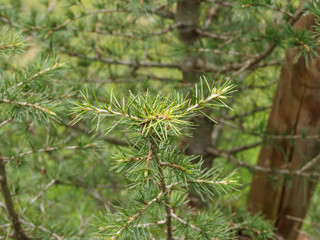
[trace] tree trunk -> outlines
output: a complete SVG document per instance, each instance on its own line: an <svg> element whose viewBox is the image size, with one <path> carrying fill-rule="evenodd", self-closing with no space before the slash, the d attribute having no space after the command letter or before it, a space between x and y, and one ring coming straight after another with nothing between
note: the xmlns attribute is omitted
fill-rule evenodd
<svg viewBox="0 0 320 240"><path fill-rule="evenodd" d="M198 38L198 34L196 30L198 28L199 24L200 7L201 1L193 0L194 1L186 0L182 0L178 2L175 18L176 23L182 23L178 29L179 33L179 40L188 46L194 45ZM206 150L211 144L211 135L213 131L213 124L210 120L205 117L197 117L194 121L197 126L192 132L192 138L185 139L184 145L185 143L188 146L187 151L188 154L197 155L202 155L204 163L203 167L207 168L211 168L212 164L212 156L208 155ZM183 77L183 81L189 83L195 83L199 81L200 77L199 68L200 70L203 65L204 58L201 55L195 56L190 55L181 60L184 64L181 64Z"/></svg>
<svg viewBox="0 0 320 240"><path fill-rule="evenodd" d="M196 30L199 26L200 7L201 1L193 0L182 0L177 3L177 10L175 16L175 22L181 24L178 28L179 40L184 44L191 47L195 44L199 36ZM212 155L207 154L207 148L211 146L211 137L213 130L213 123L205 117L200 116L193 119L196 126L191 132L192 137L182 138L181 143L183 146L187 146L186 153L190 155L201 155L203 160L203 168L212 168ZM181 59L181 65L180 63L183 77L183 82L190 83L195 83L199 82L201 69L204 61L203 56L199 55L195 56L190 54ZM195 207L203 207L205 204L196 192L191 192L189 196L190 198L190 204ZM203 110L208 114L210 114L207 110Z"/></svg>
<svg viewBox="0 0 320 240"><path fill-rule="evenodd" d="M304 136L320 134L320 113L319 109L320 103L320 62L314 59L307 69L304 57L301 57L297 63L293 65L293 60L297 53L297 50L289 50L286 55L285 61L282 69L267 128L267 133L273 135L300 135ZM287 240L296 240L302 223L294 219L304 219L315 187L318 179L299 175L297 176L287 176L276 174L276 172L265 173L256 171L254 174L248 200L248 206L249 210L255 213L262 211L265 216L274 221L281 235ZM258 165L268 168L275 169L289 169L294 170L299 169L320 153L320 142L314 139L303 138L294 138L270 139L262 148L258 160ZM295 28L305 28L310 29L314 21L314 16L304 16L295 24Z"/></svg>

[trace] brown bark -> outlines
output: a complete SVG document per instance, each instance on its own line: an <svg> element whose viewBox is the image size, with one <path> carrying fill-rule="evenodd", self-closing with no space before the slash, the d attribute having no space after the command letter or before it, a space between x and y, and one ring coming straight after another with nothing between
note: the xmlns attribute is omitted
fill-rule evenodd
<svg viewBox="0 0 320 240"><path fill-rule="evenodd" d="M199 33L196 31L199 26L200 7L201 1L195 0L182 0L177 3L177 10L175 16L175 22L180 24L178 28L179 40L184 44L191 47L195 44L199 37ZM211 168L213 159L212 155L207 154L207 148L211 146L211 135L213 131L213 123L205 117L199 117L194 119L196 126L191 132L192 137L185 138L181 140L181 144L187 146L186 153L192 155L201 155L203 158L203 168ZM191 83L197 83L200 79L200 71L203 67L204 63L204 58L200 55L195 56L191 54L180 60L180 69L182 72L184 82ZM192 206L201 207L205 205L197 193L191 192L190 195L190 202ZM205 110L207 114L209 114L208 110Z"/></svg>
<svg viewBox="0 0 320 240"><path fill-rule="evenodd" d="M297 53L297 50L289 50L286 55L284 65L283 65L267 128L268 134L287 135L311 135L320 134L320 113L319 109L320 103L320 61L313 59L308 69L302 56L295 65L293 60ZM312 196L313 191L317 183L317 179L298 176L287 176L271 173L255 172L253 178L248 200L248 206L249 210L255 213L261 211L270 219L274 221L281 235L287 240L296 240L302 223L289 217L290 216L304 219ZM262 148L258 160L258 165L269 168L292 169L298 169L320 153L320 142L315 140L309 140L301 138L296 140L284 139L275 140L270 139ZM295 28L305 28L310 29L314 21L314 16L304 16L295 24Z"/></svg>
<svg viewBox="0 0 320 240"><path fill-rule="evenodd" d="M0 160L0 184L1 192L3 196L5 203L8 216L11 222L11 225L14 231L14 238L18 240L27 240L29 239L24 232L21 226L18 215L15 210L14 207L12 199L8 186L4 160Z"/></svg>
<svg viewBox="0 0 320 240"><path fill-rule="evenodd" d="M194 45L197 40L199 36L197 30L195 30L199 27L199 23L200 7L201 1L193 0L195 1L182 0L178 2L176 15L175 18L176 23L181 23L178 29L179 33L179 40L183 43L189 46ZM213 130L213 126L212 122L205 117L199 117L194 120L197 127L192 133L192 138L185 139L184 144L188 145L187 152L188 154L199 155L203 156L204 163L204 167L211 168L212 162L212 156L208 155L206 150L211 144L211 134ZM197 83L200 78L199 70L203 64L204 60L201 55L195 56L190 55L185 57L182 61L181 68L183 76L183 81L190 83Z"/></svg>

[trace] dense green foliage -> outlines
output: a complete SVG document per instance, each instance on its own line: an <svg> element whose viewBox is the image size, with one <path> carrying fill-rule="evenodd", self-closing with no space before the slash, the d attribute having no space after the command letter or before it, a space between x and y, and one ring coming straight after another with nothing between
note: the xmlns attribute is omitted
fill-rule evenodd
<svg viewBox="0 0 320 240"><path fill-rule="evenodd" d="M120 117L119 121L112 126L109 132L118 125L126 125L133 133L132 141L134 145L129 148L118 149L118 153L115 157L116 163L113 168L118 173L123 173L129 181L133 197L131 205L127 208L118 208L119 212L115 215L109 214L100 220L100 236L123 239L147 239L154 238L158 239L166 237L171 240L174 236L179 238L206 239L216 238L221 239L232 237L231 226L227 227L224 219L217 221L217 212L213 212L213 217L206 213L193 214L193 210L188 207L188 193L190 188L201 195L205 194L212 197L230 192L236 182L233 173L225 177L221 176L222 169L216 169L202 170L202 161L197 162L196 156L186 156L176 148L172 146L173 138L181 136L184 128L189 128L194 125L190 120L204 107L217 107L219 102L213 101L224 99L233 87L227 81L224 85L217 87L212 86L205 80L208 96L204 96L205 89L202 84L199 90L195 86L195 94L191 100L177 93L170 95L159 94L153 97L147 92L145 96L132 94L121 102L111 94L109 103L101 106L97 101L98 108L91 104L88 93L85 96L86 102L78 103L74 110L77 114L76 122L83 118L88 114L93 114L99 124L106 117Z"/></svg>
<svg viewBox="0 0 320 240"><path fill-rule="evenodd" d="M0 135L0 159L7 173L9 190L24 233L32 239L168 239L168 230L177 239L231 239L243 234L256 239L277 239L277 231L260 215L253 216L246 212L245 203L260 144L269 140L264 131L285 50L292 48L299 50L296 59L305 58L307 66L319 54L319 21L313 30L295 29L292 25L306 12L320 17L319 1L306 1L300 9L298 0L245 0L225 1L207 0L199 1L192 16L180 13L178 0L134 0L130 1L90 0L29 0L0 0ZM0 195L0 239L11 239L16 229L12 227L4 197ZM320 233L311 226L319 220L319 209L316 203L320 193L317 189L304 228L317 239ZM210 137L209 147L196 153L189 150L190 144L183 144L193 136L200 141L205 135ZM199 129L204 118L214 128L213 132ZM200 155L204 155L203 163L209 158L212 168L204 169ZM204 81L195 87L201 74L211 81ZM222 79L220 86L211 83L212 79ZM232 89L227 99L221 98Z"/></svg>

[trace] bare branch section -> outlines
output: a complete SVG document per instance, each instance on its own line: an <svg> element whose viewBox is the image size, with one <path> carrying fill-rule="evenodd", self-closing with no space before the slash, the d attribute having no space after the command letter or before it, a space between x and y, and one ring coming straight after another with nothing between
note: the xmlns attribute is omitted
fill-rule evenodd
<svg viewBox="0 0 320 240"><path fill-rule="evenodd" d="M172 209L171 212L172 217L176 219L180 222L187 226L189 226L193 229L197 231L201 232L201 229L194 225L186 221L174 213Z"/></svg>
<svg viewBox="0 0 320 240"><path fill-rule="evenodd" d="M246 61L242 62L232 63L234 62L227 63L221 66L210 62L205 62L197 64L197 69L192 69L193 71L198 72L209 72L224 73L232 71L237 71L233 74L235 75L239 74L244 71L252 68L256 68L257 64L268 57L273 51L277 45L273 44L264 51L253 56ZM140 68L168 68L184 70L186 67L183 62L177 63L145 62L133 61L119 59L105 58L98 56L94 57L86 56L85 54L79 53L72 51L68 51L64 49L60 49L60 51L71 56L91 61L96 61L108 64L122 65L131 67ZM268 66L269 64L267 63L258 67ZM278 62L274 63L273 62L269 65L279 64Z"/></svg>
<svg viewBox="0 0 320 240"><path fill-rule="evenodd" d="M158 36L163 35L169 32L171 32L175 29L181 26L183 26L183 23L179 22L171 25L169 25L169 26L157 31L153 31L149 32L147 36L141 36L138 34L134 32L128 33L124 33L113 31L106 31L97 29L91 30L83 30L83 32L89 33L93 33L101 35L105 35L117 37L121 37L133 39L143 40L147 37ZM79 30L75 28L74 31Z"/></svg>
<svg viewBox="0 0 320 240"><path fill-rule="evenodd" d="M137 227L146 228L151 226L162 225L166 223L166 220L159 220L161 221L157 221L150 223L138 224Z"/></svg>
<svg viewBox="0 0 320 240"><path fill-rule="evenodd" d="M6 120L1 123L0 124L0 128L1 128L13 120L13 118L10 118Z"/></svg>
<svg viewBox="0 0 320 240"><path fill-rule="evenodd" d="M215 156L219 156L227 159L238 166L239 167L244 167L249 169L250 170L261 172L271 172L276 174L291 175L302 176L306 177L315 176L320 176L320 174L312 172L313 173L305 172L315 166L320 160L320 154L319 154L299 169L285 169L269 168L251 164L238 159L234 156L225 151L221 151L217 149L213 148L209 148L210 149L207 149L208 153L214 154Z"/></svg>
<svg viewBox="0 0 320 240"><path fill-rule="evenodd" d="M61 49L60 50L60 51L69 55L69 56L73 56L82 59L94 61L97 61L109 64L122 65L133 67L145 67L164 68L174 68L178 69L180 68L179 64L173 63L169 63L149 62L144 62L134 61L120 60L108 58L96 57L91 57L87 56L84 54L68 51Z"/></svg>
<svg viewBox="0 0 320 240"><path fill-rule="evenodd" d="M67 146L53 147L49 147L36 150L32 150L9 157L4 157L0 156L0 160L4 161L4 163L7 163L13 160L29 155L37 153L46 152L50 152L59 150L64 149L73 150L89 148L93 148L97 146L97 145L93 143L94 144L88 144L83 146L79 146L73 145L75 146Z"/></svg>
<svg viewBox="0 0 320 240"><path fill-rule="evenodd" d="M0 178L1 192L4 199L7 212L11 223L10 224L14 231L14 236L16 240L27 240L29 239L23 230L20 222L19 217L16 211L15 211L10 191L8 185L6 172L5 167L5 162L2 160L0 160Z"/></svg>

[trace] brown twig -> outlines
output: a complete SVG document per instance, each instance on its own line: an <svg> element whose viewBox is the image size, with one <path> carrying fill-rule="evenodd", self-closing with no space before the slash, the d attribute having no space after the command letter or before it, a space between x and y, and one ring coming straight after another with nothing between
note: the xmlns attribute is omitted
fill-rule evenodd
<svg viewBox="0 0 320 240"><path fill-rule="evenodd" d="M11 223L10 223L12 227L14 230L14 237L18 240L27 240L29 239L23 230L20 222L19 217L16 211L15 211L10 191L8 185L6 172L5 167L5 163L4 161L0 159L0 180L1 192L5 202L7 212Z"/></svg>

